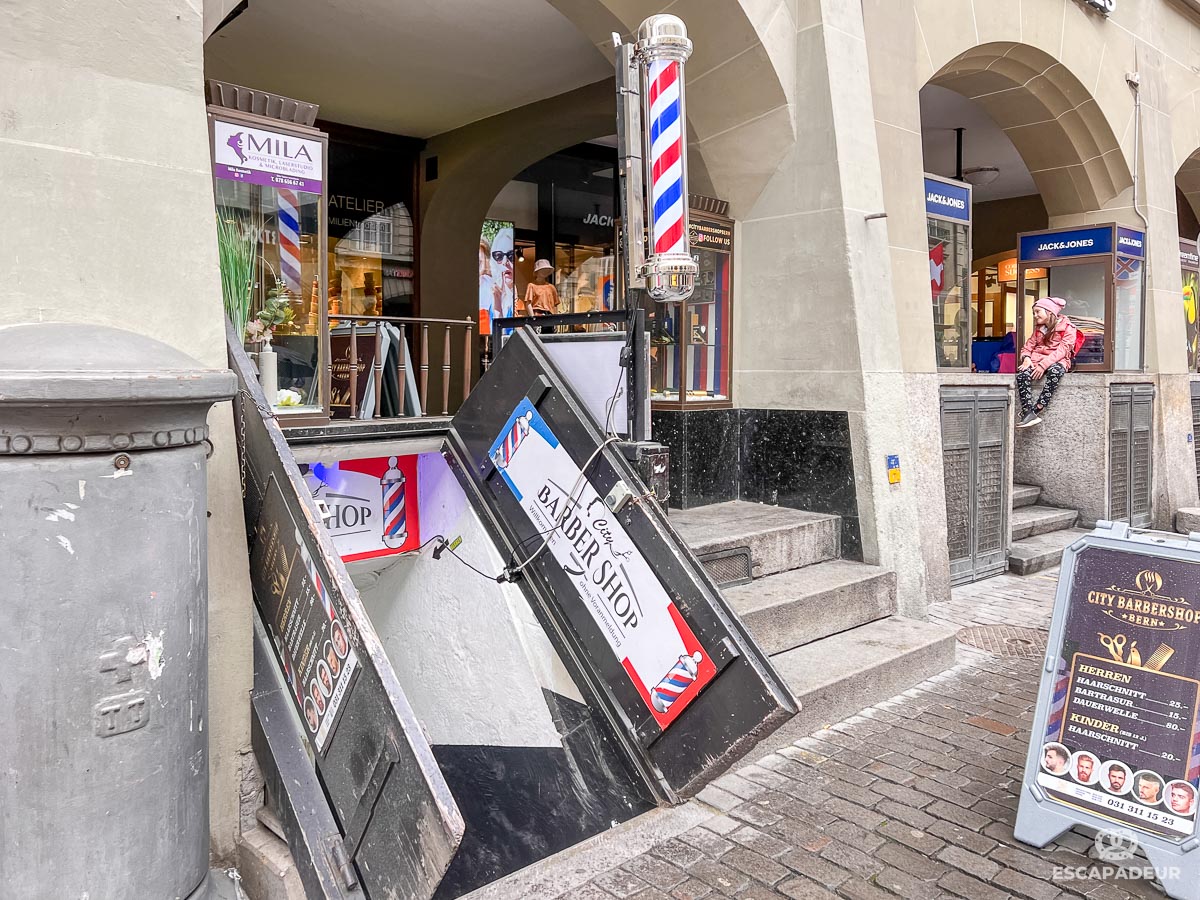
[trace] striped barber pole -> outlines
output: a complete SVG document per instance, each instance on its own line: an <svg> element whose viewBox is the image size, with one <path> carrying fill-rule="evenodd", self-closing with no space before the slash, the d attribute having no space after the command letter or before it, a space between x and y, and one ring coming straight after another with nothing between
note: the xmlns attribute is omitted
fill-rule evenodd
<svg viewBox="0 0 1200 900"><path fill-rule="evenodd" d="M298 192L277 187L277 210L279 259L282 278L287 288L299 296L301 289L300 220Z"/></svg>
<svg viewBox="0 0 1200 900"><path fill-rule="evenodd" d="M497 450L494 459L497 468L505 468L509 463L513 455L528 434L531 428L532 412L528 412L515 420L512 427L501 445Z"/></svg>
<svg viewBox="0 0 1200 900"><path fill-rule="evenodd" d="M650 138L652 223L651 234L654 254L687 253L683 179L683 140L682 101L680 87L681 64L676 60L654 60L649 64Z"/></svg>
<svg viewBox="0 0 1200 900"><path fill-rule="evenodd" d="M302 563L326 614L332 620L335 616L330 597L315 563L303 540L300 532L297 528L294 533Z"/></svg>
<svg viewBox="0 0 1200 900"><path fill-rule="evenodd" d="M401 547L407 538L406 513L406 484L404 475L397 466L397 457L393 456L388 459L389 467L381 481L383 512L383 529L382 538L384 545L394 550Z"/></svg>
<svg viewBox="0 0 1200 900"><path fill-rule="evenodd" d="M665 714L691 684L697 679L698 664L703 658L701 653L698 651L691 655L681 655L678 661L651 692L651 701L657 712Z"/></svg>
<svg viewBox="0 0 1200 900"><path fill-rule="evenodd" d="M1067 693L1070 681L1070 675L1066 661L1060 658L1051 707L1049 712L1044 741L1049 742L1057 741L1062 729L1067 699Z"/></svg>
<svg viewBox="0 0 1200 900"><path fill-rule="evenodd" d="M1200 722L1198 722L1194 729L1192 737L1192 749L1187 772L1186 779L1194 784L1200 776Z"/></svg>

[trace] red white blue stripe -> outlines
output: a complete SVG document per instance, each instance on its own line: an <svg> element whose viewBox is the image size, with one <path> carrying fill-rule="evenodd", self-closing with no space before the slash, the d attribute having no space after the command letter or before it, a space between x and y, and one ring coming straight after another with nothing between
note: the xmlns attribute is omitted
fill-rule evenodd
<svg viewBox="0 0 1200 900"><path fill-rule="evenodd" d="M381 480L383 515L383 530L382 535L385 545L394 549L402 546L407 537L406 514L406 479L397 466L397 457L389 457L389 468Z"/></svg>
<svg viewBox="0 0 1200 900"><path fill-rule="evenodd" d="M526 413L525 415L515 419L512 426L498 450L498 457L495 461L500 469L507 466L516 450L529 432L531 427L532 413Z"/></svg>
<svg viewBox="0 0 1200 900"><path fill-rule="evenodd" d="M701 660L698 652L695 656L681 655L678 661L652 691L651 701L655 709L665 714L696 679L698 671L697 663Z"/></svg>
<svg viewBox="0 0 1200 900"><path fill-rule="evenodd" d="M650 63L649 71L651 194L652 211L651 234L653 254L677 253L687 254L683 174L683 131L680 63L675 60L655 60Z"/></svg>
<svg viewBox="0 0 1200 900"><path fill-rule="evenodd" d="M277 210L279 259L282 279L289 290L300 295L302 279L300 244L300 220L298 193L289 189L277 188Z"/></svg>

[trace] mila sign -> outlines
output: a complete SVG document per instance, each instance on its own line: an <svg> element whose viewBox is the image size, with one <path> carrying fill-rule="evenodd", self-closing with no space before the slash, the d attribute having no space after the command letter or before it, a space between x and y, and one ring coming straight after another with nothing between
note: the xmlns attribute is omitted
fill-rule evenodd
<svg viewBox="0 0 1200 900"><path fill-rule="evenodd" d="M312 193L321 193L323 172L323 146L320 141L304 139L296 135L249 127L245 125L213 118L213 155L214 175L219 178L263 186L284 188Z"/></svg>

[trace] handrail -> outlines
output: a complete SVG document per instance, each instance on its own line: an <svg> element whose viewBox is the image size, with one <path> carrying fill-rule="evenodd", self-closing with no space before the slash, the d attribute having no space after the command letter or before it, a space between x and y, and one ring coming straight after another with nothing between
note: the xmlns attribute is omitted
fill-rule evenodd
<svg viewBox="0 0 1200 900"><path fill-rule="evenodd" d="M349 402L351 419L358 419L358 329L360 324L390 323L398 325L400 335L395 380L398 403L403 414L408 367L406 354L408 325L420 326L419 373L419 400L421 417L429 415L428 402L430 359L429 354L429 330L431 325L443 327L442 392L442 416L449 416L450 382L452 373L451 356L451 327L464 327L462 400L466 400L472 386L474 320L470 318L458 319L372 315L342 314L330 314L330 328L350 325L349 355ZM382 329L375 327L375 361L371 371L375 384L375 407L371 418L381 418L384 361L382 346ZM333 361L331 353L328 365L332 376Z"/></svg>

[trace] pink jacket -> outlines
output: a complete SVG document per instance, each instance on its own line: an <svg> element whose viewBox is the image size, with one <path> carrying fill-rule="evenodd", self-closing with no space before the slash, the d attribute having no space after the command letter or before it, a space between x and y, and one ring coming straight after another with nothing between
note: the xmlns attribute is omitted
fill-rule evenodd
<svg viewBox="0 0 1200 900"><path fill-rule="evenodd" d="M1041 328L1035 328L1034 332L1021 349L1020 358L1029 357L1034 364L1044 369L1056 363L1061 363L1066 370L1070 371L1074 348L1078 333L1076 328L1065 315L1059 315L1054 329L1044 334Z"/></svg>

